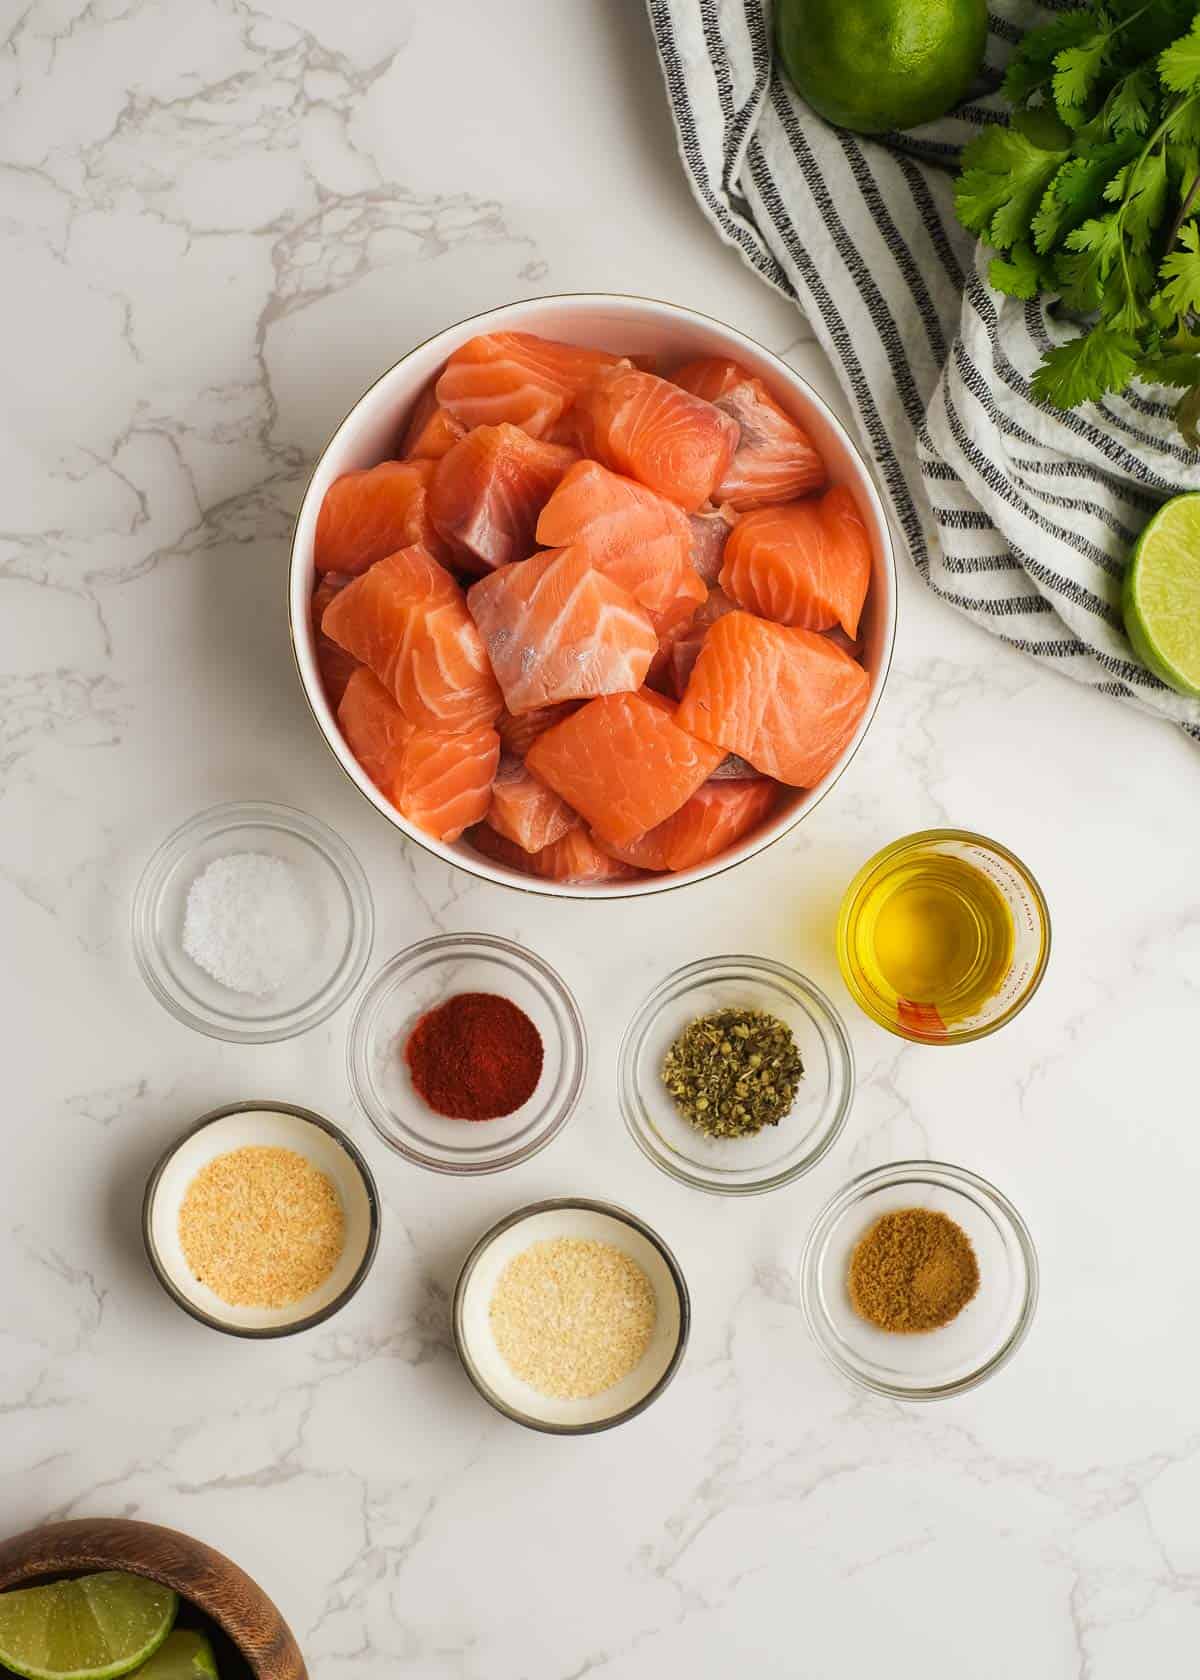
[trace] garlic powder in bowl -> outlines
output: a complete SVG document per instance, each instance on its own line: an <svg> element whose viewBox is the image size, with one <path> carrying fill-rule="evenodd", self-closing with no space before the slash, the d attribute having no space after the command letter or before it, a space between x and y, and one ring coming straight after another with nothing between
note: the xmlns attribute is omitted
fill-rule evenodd
<svg viewBox="0 0 1200 1680"><path fill-rule="evenodd" d="M456 1344L468 1377L490 1405L515 1422L550 1433L577 1434L603 1430L633 1418L664 1391L682 1362L691 1323L687 1285L674 1255L660 1237L636 1216L611 1204L578 1198L536 1203L509 1216L484 1234L464 1263L454 1297L453 1325Z"/></svg>
<svg viewBox="0 0 1200 1680"><path fill-rule="evenodd" d="M512 1374L546 1398L591 1399L614 1387L636 1369L650 1344L657 1314L654 1290L638 1262L609 1242L563 1236L535 1242L508 1261L489 1304L489 1321L496 1347Z"/></svg>

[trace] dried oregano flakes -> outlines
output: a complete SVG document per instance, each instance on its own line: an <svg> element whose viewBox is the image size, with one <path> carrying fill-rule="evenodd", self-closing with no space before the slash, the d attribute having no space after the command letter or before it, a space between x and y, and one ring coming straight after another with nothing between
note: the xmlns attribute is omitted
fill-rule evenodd
<svg viewBox="0 0 1200 1680"><path fill-rule="evenodd" d="M715 1138L733 1138L754 1135L767 1126L775 1126L791 1108L805 1069L791 1029L776 1017L762 1010L728 1008L694 1019L675 1039L664 1059L661 1077L679 1112L700 1132Z"/></svg>

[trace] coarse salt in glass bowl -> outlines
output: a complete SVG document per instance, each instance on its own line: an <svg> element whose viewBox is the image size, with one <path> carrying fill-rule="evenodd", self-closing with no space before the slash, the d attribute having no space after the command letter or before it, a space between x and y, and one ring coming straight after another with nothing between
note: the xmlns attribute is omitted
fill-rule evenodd
<svg viewBox="0 0 1200 1680"><path fill-rule="evenodd" d="M373 905L367 880L351 849L325 824L301 811L260 801L225 804L198 814L170 835L150 858L136 887L132 907L132 937L137 964L151 992L176 1018L202 1033L232 1042L261 1043L285 1039L316 1026L343 1003L360 979L369 958L373 935ZM183 948L189 890L213 862L241 854L271 858L289 866L301 927L279 943L289 956L284 983L266 994L238 991L218 981Z"/></svg>
<svg viewBox="0 0 1200 1680"><path fill-rule="evenodd" d="M699 960L671 974L648 996L627 1028L619 1053L619 1098L626 1125L641 1150L660 1169L681 1182L714 1194L743 1195L770 1191L808 1172L834 1143L848 1116L854 1084L853 1053L845 1028L831 1002L812 982L784 965L765 958L733 955ZM715 1139L701 1132L681 1115L660 1077L664 1059L675 1038L695 1019L729 1007L766 1011L791 1027L805 1070L791 1109L779 1122L749 1137Z"/></svg>
<svg viewBox="0 0 1200 1680"><path fill-rule="evenodd" d="M544 960L519 945L494 935L456 934L433 937L413 945L386 963L363 993L351 1025L347 1053L349 1079L356 1098L382 1140L408 1160L427 1169L454 1175L478 1175L504 1170L532 1157L558 1134L578 1105L587 1070L587 1035L578 1004L566 984ZM505 996L528 1016L540 1034L544 1058L540 1080L531 1098L514 1113L483 1122L449 1118L434 1112L415 1090L404 1054L408 1038L420 1018L450 997L467 991Z"/></svg>
<svg viewBox="0 0 1200 1680"><path fill-rule="evenodd" d="M1038 1262L1031 1234L1016 1209L992 1184L960 1165L913 1159L870 1170L845 1185L824 1208L810 1232L801 1263L801 1295L806 1321L822 1353L844 1374L868 1389L900 1400L921 1401L948 1397L976 1386L1007 1363L1028 1333L1038 1298ZM851 1303L847 1281L851 1257L858 1242L882 1215L914 1206L945 1214L964 1230L974 1249L980 1273L978 1293L955 1318L936 1330L905 1334L883 1331L860 1316Z"/></svg>

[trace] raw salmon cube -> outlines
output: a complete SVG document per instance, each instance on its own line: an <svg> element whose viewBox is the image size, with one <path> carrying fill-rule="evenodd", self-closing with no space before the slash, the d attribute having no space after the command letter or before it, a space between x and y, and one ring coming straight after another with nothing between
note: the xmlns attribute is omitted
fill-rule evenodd
<svg viewBox="0 0 1200 1680"><path fill-rule="evenodd" d="M716 768L725 751L696 739L677 724L671 703L651 693L624 693L598 698L542 735L527 753L527 766L584 817L600 840L624 845L673 815Z"/></svg>
<svg viewBox="0 0 1200 1680"><path fill-rule="evenodd" d="M691 563L696 572L707 585L711 586L717 582L723 561L725 546L737 517L736 512L726 503L720 507L701 511L688 516L692 536Z"/></svg>
<svg viewBox="0 0 1200 1680"><path fill-rule="evenodd" d="M501 332L477 336L453 353L436 385L437 401L466 428L507 423L518 426L534 438L544 436L598 372L620 360L610 353L547 340L527 333Z"/></svg>
<svg viewBox="0 0 1200 1680"><path fill-rule="evenodd" d="M538 542L551 547L572 546L586 554L594 566L627 591L648 616L658 634L688 616L705 597L705 587L691 563L692 533L687 516L673 503L638 482L610 471L596 462L583 459L569 468L540 514L536 532Z"/></svg>
<svg viewBox="0 0 1200 1680"><path fill-rule="evenodd" d="M351 675L360 663L321 631L321 621L324 611L337 593L351 581L349 577L336 573L329 573L319 578L312 597L311 612L316 644L316 659L326 697L331 707L336 711Z"/></svg>
<svg viewBox="0 0 1200 1680"><path fill-rule="evenodd" d="M547 729L573 713L583 702L574 701L535 709L516 716L505 707L498 718L496 725L505 752L522 760L535 739Z"/></svg>
<svg viewBox="0 0 1200 1680"><path fill-rule="evenodd" d="M560 702L638 688L644 679L658 642L648 619L626 592L592 566L583 552L570 548L546 551L494 573L471 587L466 598L509 711L517 715Z"/></svg>
<svg viewBox="0 0 1200 1680"><path fill-rule="evenodd" d="M681 699L710 627L721 616L736 609L735 604L718 586L709 591L705 601L686 623L681 624L660 638L659 651L651 668L651 674L656 686L676 699Z"/></svg>
<svg viewBox="0 0 1200 1680"><path fill-rule="evenodd" d="M778 787L768 779L748 780L711 780L703 784L674 815L624 847L601 841L601 847L621 860L652 871L677 871L697 867L727 850L760 825L774 805Z"/></svg>
<svg viewBox="0 0 1200 1680"><path fill-rule="evenodd" d="M580 818L563 800L529 771L521 759L502 754L493 789L487 821L494 830L530 853L542 850L579 824Z"/></svg>
<svg viewBox="0 0 1200 1680"><path fill-rule="evenodd" d="M763 383L733 361L713 358L692 362L674 374L675 382L690 392L711 402L737 422L741 437L733 458L717 486L714 499L725 501L739 511L792 499L822 487L827 479L823 461L804 428L782 409Z"/></svg>
<svg viewBox="0 0 1200 1680"><path fill-rule="evenodd" d="M399 452L401 457L438 460L465 435L466 428L437 402L435 382L431 382L419 396L405 427Z"/></svg>
<svg viewBox="0 0 1200 1680"><path fill-rule="evenodd" d="M738 424L714 405L681 389L678 385L628 365L620 365L599 376L578 401L588 453L610 469L634 478L692 512L710 500L732 459L739 440Z"/></svg>
<svg viewBox="0 0 1200 1680"><path fill-rule="evenodd" d="M480 573L523 559L532 551L539 513L565 473L578 457L572 450L532 438L515 426L478 426L455 444L437 464L430 493L430 512L434 524L465 568Z"/></svg>
<svg viewBox="0 0 1200 1680"><path fill-rule="evenodd" d="M397 550L418 542L425 544L439 558L444 547L429 517L428 492L434 469L432 461L385 461L371 468L344 474L330 485L319 511L314 542L314 561L317 571L356 575Z"/></svg>
<svg viewBox="0 0 1200 1680"><path fill-rule="evenodd" d="M642 872L636 868L611 857L600 849L581 825L536 853L528 853L485 823L474 829L468 837L478 851L492 860L524 873L559 882L593 883L636 879Z"/></svg>
<svg viewBox="0 0 1200 1680"><path fill-rule="evenodd" d="M870 582L871 550L868 534L852 493L844 486L835 486L825 496L745 513L738 521L727 543L720 581L725 592L747 610L774 621L814 631L825 631L839 625L853 643Z"/></svg>
<svg viewBox="0 0 1200 1680"><path fill-rule="evenodd" d="M369 669L361 667L350 677L337 714L348 745L371 780L403 815L435 839L448 842L458 839L466 828L478 823L488 810L500 752L499 737L489 725L458 733L414 729L387 690Z"/></svg>
<svg viewBox="0 0 1200 1680"><path fill-rule="evenodd" d="M747 760L764 774L793 786L811 787L832 769L851 739L868 703L870 683L866 671L825 636L776 624L738 610L719 619L708 632L677 713L680 727Z"/></svg>
<svg viewBox="0 0 1200 1680"><path fill-rule="evenodd" d="M490 807L492 787L500 756L499 736L489 725L461 733L421 730L415 731L405 750L394 796L398 809L425 832L442 841L451 843L480 821Z"/></svg>
<svg viewBox="0 0 1200 1680"><path fill-rule="evenodd" d="M471 729L494 722L503 703L480 638L457 583L421 546L415 545L381 560L335 596L322 615L323 633L375 672L413 727L441 730Z"/></svg>

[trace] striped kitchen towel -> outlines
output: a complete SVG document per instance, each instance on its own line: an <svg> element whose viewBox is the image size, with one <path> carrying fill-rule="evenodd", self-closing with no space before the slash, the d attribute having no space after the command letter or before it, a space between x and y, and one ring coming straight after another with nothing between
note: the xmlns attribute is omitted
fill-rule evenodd
<svg viewBox="0 0 1200 1680"><path fill-rule="evenodd" d="M997 89L1004 62L1024 30L1048 14L1031 0L992 0L986 65L976 95L939 123L883 141L831 129L796 96L772 62L769 0L647 0L684 164L699 202L720 232L764 279L801 305L832 363L893 516L919 571L936 593L1008 643L1073 678L1172 720L1200 740L1200 703L1172 694L1134 658L1121 626L1120 587L1129 548L1148 515L1170 494L1200 487L1200 458L1183 444L1171 421L1172 394L1146 387L1067 414L1033 400L1029 380L1045 349L1072 333L1041 305L1002 297L987 285L988 255L958 223L953 210L953 170L960 147L1006 106Z"/></svg>

